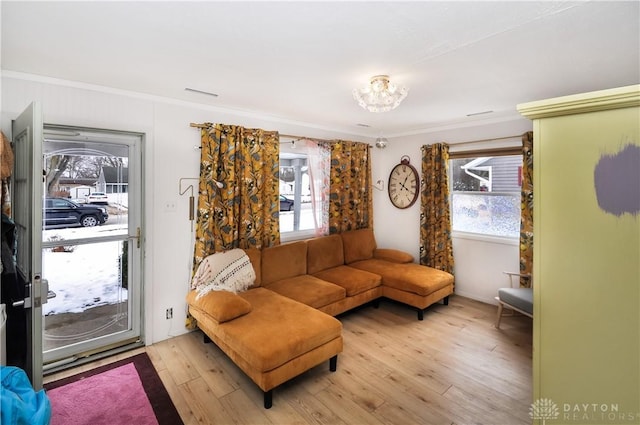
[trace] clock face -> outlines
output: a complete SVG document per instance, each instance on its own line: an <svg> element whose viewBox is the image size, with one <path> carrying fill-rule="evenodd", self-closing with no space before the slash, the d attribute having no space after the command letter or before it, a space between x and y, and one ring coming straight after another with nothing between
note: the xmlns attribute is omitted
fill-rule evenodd
<svg viewBox="0 0 640 425"><path fill-rule="evenodd" d="M388 189L390 199L393 205L402 209L407 208L413 205L418 197L419 189L419 181L418 174L414 167L406 163L402 163L395 166L392 171L389 178Z"/></svg>

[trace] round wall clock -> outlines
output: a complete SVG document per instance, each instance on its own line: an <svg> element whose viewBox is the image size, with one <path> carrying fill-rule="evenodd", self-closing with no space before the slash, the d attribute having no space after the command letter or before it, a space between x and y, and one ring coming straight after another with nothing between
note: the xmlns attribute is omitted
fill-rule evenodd
<svg viewBox="0 0 640 425"><path fill-rule="evenodd" d="M389 197L393 205L398 208L403 209L410 207L416 202L419 192L420 181L418 172L410 163L409 157L405 155L401 159L400 163L393 167L389 177L388 188Z"/></svg>

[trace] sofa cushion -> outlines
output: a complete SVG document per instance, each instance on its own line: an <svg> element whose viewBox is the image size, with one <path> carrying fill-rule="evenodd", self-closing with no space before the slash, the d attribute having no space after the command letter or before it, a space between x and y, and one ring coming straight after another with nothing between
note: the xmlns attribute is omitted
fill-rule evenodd
<svg viewBox="0 0 640 425"><path fill-rule="evenodd" d="M266 288L284 296L302 303L314 308L320 308L327 305L341 300L346 297L346 293L345 289L339 286L310 275L301 275L292 278L284 279L268 284Z"/></svg>
<svg viewBox="0 0 640 425"><path fill-rule="evenodd" d="M347 296L353 296L377 287L381 285L381 278L379 275L348 266L343 265L323 270L314 274L314 276L326 281L331 282L344 288Z"/></svg>
<svg viewBox="0 0 640 425"><path fill-rule="evenodd" d="M261 280L263 286L279 280L306 274L307 266L307 244L303 241L299 241L262 249L262 257L261 261L262 267Z"/></svg>
<svg viewBox="0 0 640 425"><path fill-rule="evenodd" d="M366 228L357 230L345 232L340 234L342 238L343 244L345 264L349 264L356 261L366 260L372 258L376 245L374 234L372 229Z"/></svg>
<svg viewBox="0 0 640 425"><path fill-rule="evenodd" d="M257 287L261 286L261 256L262 254L260 249L254 248L250 248L244 250L251 262L254 269L255 275L256 276L254 284L250 287Z"/></svg>
<svg viewBox="0 0 640 425"><path fill-rule="evenodd" d="M223 324L214 331L218 338L224 339L225 344L235 353L256 369L263 372L272 370L341 336L342 325L337 319L301 303L292 300L264 288L256 288L244 292L240 295L253 306L251 313Z"/></svg>
<svg viewBox="0 0 640 425"><path fill-rule="evenodd" d="M251 304L243 298L238 295L228 291L211 291L197 299L197 290L190 290L187 296L187 302L191 308L197 309L204 314L208 315L219 323L223 323L232 320L249 313L252 309Z"/></svg>
<svg viewBox="0 0 640 425"><path fill-rule="evenodd" d="M334 267L344 265L343 244L339 234L332 235L311 239L307 241L307 273L312 275L320 271Z"/></svg>
<svg viewBox="0 0 640 425"><path fill-rule="evenodd" d="M377 249L374 251L373 258L380 259L398 263L412 263L414 260L413 256L406 252L394 249Z"/></svg>
<svg viewBox="0 0 640 425"><path fill-rule="evenodd" d="M498 291L498 296L500 300L510 305L528 313L533 314L533 288L500 288Z"/></svg>
<svg viewBox="0 0 640 425"><path fill-rule="evenodd" d="M418 295L425 296L453 284L454 278L452 274L433 268L413 263L400 264L378 259L371 259L353 263L349 266L381 275L383 285L408 292L414 293Z"/></svg>

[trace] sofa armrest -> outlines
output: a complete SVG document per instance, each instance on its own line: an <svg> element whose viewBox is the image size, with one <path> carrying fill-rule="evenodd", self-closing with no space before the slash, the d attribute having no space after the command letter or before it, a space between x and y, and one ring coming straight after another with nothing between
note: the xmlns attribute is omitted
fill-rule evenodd
<svg viewBox="0 0 640 425"><path fill-rule="evenodd" d="M412 263L414 260L413 256L403 251L394 249L375 249L373 254L373 258L380 259L392 262L399 263Z"/></svg>
<svg viewBox="0 0 640 425"><path fill-rule="evenodd" d="M204 314L208 315L219 323L223 323L244 315L249 313L252 309L251 304L246 300L238 295L228 291L211 291L197 299L197 291L193 290L188 293L186 300L190 307L198 310Z"/></svg>

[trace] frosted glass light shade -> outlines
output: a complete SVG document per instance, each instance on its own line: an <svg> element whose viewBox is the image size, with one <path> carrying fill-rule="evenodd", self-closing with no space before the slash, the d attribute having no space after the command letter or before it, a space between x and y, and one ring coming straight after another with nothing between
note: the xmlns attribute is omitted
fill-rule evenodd
<svg viewBox="0 0 640 425"><path fill-rule="evenodd" d="M353 90L353 96L360 106L371 112L385 112L396 108L408 94L408 90L404 87L398 88L395 84L391 83L387 75L378 75L371 78L369 86Z"/></svg>

